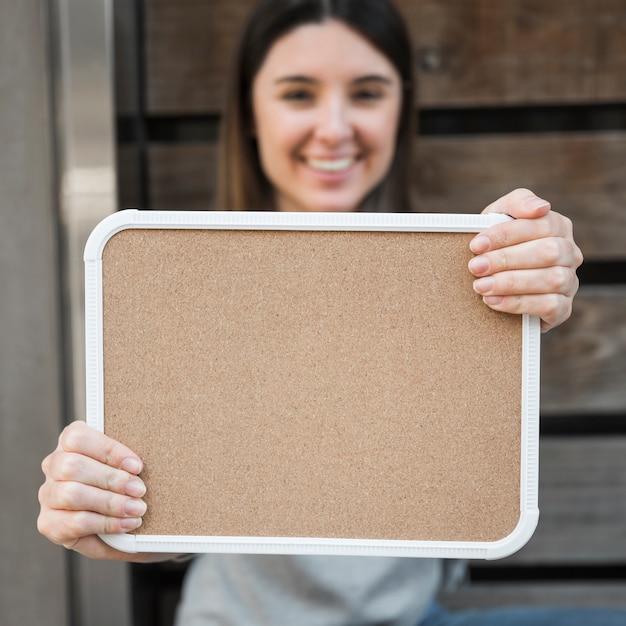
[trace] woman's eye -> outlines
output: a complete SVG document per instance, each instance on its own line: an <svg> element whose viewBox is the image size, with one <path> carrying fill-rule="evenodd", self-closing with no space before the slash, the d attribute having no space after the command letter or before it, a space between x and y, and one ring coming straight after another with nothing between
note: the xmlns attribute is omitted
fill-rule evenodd
<svg viewBox="0 0 626 626"><path fill-rule="evenodd" d="M292 90L294 91L289 91L283 94L283 99L290 102L301 103L307 102L312 100L313 96L311 93L305 90Z"/></svg>
<svg viewBox="0 0 626 626"><path fill-rule="evenodd" d="M361 89L353 94L353 99L364 102L372 102L377 101L381 99L383 95L380 90L372 89Z"/></svg>

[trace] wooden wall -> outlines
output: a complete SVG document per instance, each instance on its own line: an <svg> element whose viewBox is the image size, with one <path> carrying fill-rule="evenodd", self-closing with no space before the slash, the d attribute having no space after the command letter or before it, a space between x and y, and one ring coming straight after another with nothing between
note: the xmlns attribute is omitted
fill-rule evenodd
<svg viewBox="0 0 626 626"><path fill-rule="evenodd" d="M534 538L520 553L500 563L472 565L472 585L445 600L455 606L534 602L601 604L626 608L626 322L626 0L396 0L407 19L414 41L419 90L420 134L416 137L415 192L421 211L480 212L487 203L517 186L529 187L552 202L555 209L571 217L587 262L580 271L581 287L571 321L543 337L542 362L541 522ZM120 204L157 209L215 209L215 174L218 132L229 60L239 27L253 0L135 0L134 4L119 0L116 6ZM153 599L151 623L168 623L170 609L155 599L156 580L169 580L159 597L175 598L180 577L170 565L154 581L148 568L134 570L138 598Z"/></svg>

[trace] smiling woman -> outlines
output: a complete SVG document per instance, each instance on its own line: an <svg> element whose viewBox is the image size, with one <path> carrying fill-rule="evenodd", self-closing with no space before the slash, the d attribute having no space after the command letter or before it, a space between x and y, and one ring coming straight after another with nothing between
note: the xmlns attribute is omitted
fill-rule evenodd
<svg viewBox="0 0 626 626"><path fill-rule="evenodd" d="M277 210L332 211L353 211L387 174L394 154L401 101L401 77L387 58L362 37L340 22L330 21L325 24L303 26L282 37L272 48L256 76L253 86L254 128L262 167L275 190Z"/></svg>
<svg viewBox="0 0 626 626"><path fill-rule="evenodd" d="M410 212L409 174L414 132L412 51L404 22L389 2L324 2L309 0L293 3L271 0L257 4L247 23L231 75L220 162L219 205L234 210L273 210Z"/></svg>
<svg viewBox="0 0 626 626"><path fill-rule="evenodd" d="M238 48L224 121L220 181L220 207L229 210L352 211L409 212L408 171L414 139L412 53L405 25L389 0L260 0L250 15ZM278 624L321 625L487 625L492 624L570 626L626 626L626 615L608 613L521 611L450 616L433 602L450 566L434 559L379 559L371 557L269 556L238 554L212 554L196 558L187 579L178 621L181 626ZM526 189L518 189L489 204L482 213L504 213L515 218L492 226L471 240L469 272L475 276L474 288L487 306L501 312L539 316L545 331L567 320L578 285L576 270L583 258L573 238L571 221L551 210L550 204ZM142 459L127 446L77 422L62 432L57 448L42 462L46 480L40 491L39 529L49 539L92 558L141 561L164 558L160 555L122 553L103 543L98 533L125 533L140 526L146 509Z"/></svg>

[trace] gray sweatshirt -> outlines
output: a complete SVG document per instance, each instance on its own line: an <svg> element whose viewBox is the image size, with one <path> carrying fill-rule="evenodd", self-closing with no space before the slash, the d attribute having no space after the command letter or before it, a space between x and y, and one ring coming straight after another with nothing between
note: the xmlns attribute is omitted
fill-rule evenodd
<svg viewBox="0 0 626 626"><path fill-rule="evenodd" d="M184 584L182 601L177 614L176 626L364 626L384 624L390 626L416 626L424 615L442 582L444 568L441 561L426 559L368 557L229 555L200 555L191 565Z"/></svg>

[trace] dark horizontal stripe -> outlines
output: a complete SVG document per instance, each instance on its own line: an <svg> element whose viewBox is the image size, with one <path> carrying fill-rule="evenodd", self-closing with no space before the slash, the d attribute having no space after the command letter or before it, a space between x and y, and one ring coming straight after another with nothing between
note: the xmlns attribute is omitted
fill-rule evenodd
<svg viewBox="0 0 626 626"><path fill-rule="evenodd" d="M598 415L564 415L544 417L540 420L540 432L542 437L591 437L614 436L626 436L626 414L600 414Z"/></svg>
<svg viewBox="0 0 626 626"><path fill-rule="evenodd" d="M622 564L600 565L579 564L557 565L503 565L496 562L487 562L477 561L470 564L470 580L475 583L494 583L564 581L613 581L626 580L626 563ZM132 566L134 589L177 588L182 582L186 567L173 569L158 563L142 567Z"/></svg>
<svg viewBox="0 0 626 626"><path fill-rule="evenodd" d="M471 581L475 583L485 583L538 582L554 582L561 581L565 582L582 581L626 581L626 564L606 565L596 565L580 564L548 566L510 566L479 564L471 564L470 573Z"/></svg>
<svg viewBox="0 0 626 626"><path fill-rule="evenodd" d="M626 260L618 260L614 261L586 262L579 268L577 273L581 284L586 286L595 285L609 285L626 284ZM626 256L626 247L625 245L624 256Z"/></svg>
<svg viewBox="0 0 626 626"><path fill-rule="evenodd" d="M592 131L626 130L626 104L571 106L535 106L527 107L424 109L418 113L419 134L427 135L493 134ZM117 118L117 135L119 143L132 143L144 135L148 142L167 142L180 143L218 140L220 115L164 115L139 118L130 116Z"/></svg>
<svg viewBox="0 0 626 626"><path fill-rule="evenodd" d="M609 104L611 105L533 106L496 107L445 109L424 109L419 114L419 133L425 135L503 134L520 133L534 133L604 131L612 131L626 130L626 104Z"/></svg>
<svg viewBox="0 0 626 626"><path fill-rule="evenodd" d="M177 562L168 562L145 564L131 564L131 569L133 580L151 585L169 585L174 586L179 584L184 577L185 573L191 562L191 560L179 563Z"/></svg>
<svg viewBox="0 0 626 626"><path fill-rule="evenodd" d="M152 116L143 118L121 117L117 119L117 139L120 144L133 143L143 136L148 143L181 143L214 142L218 140L220 121L220 117L216 115L193 115L189 116Z"/></svg>

